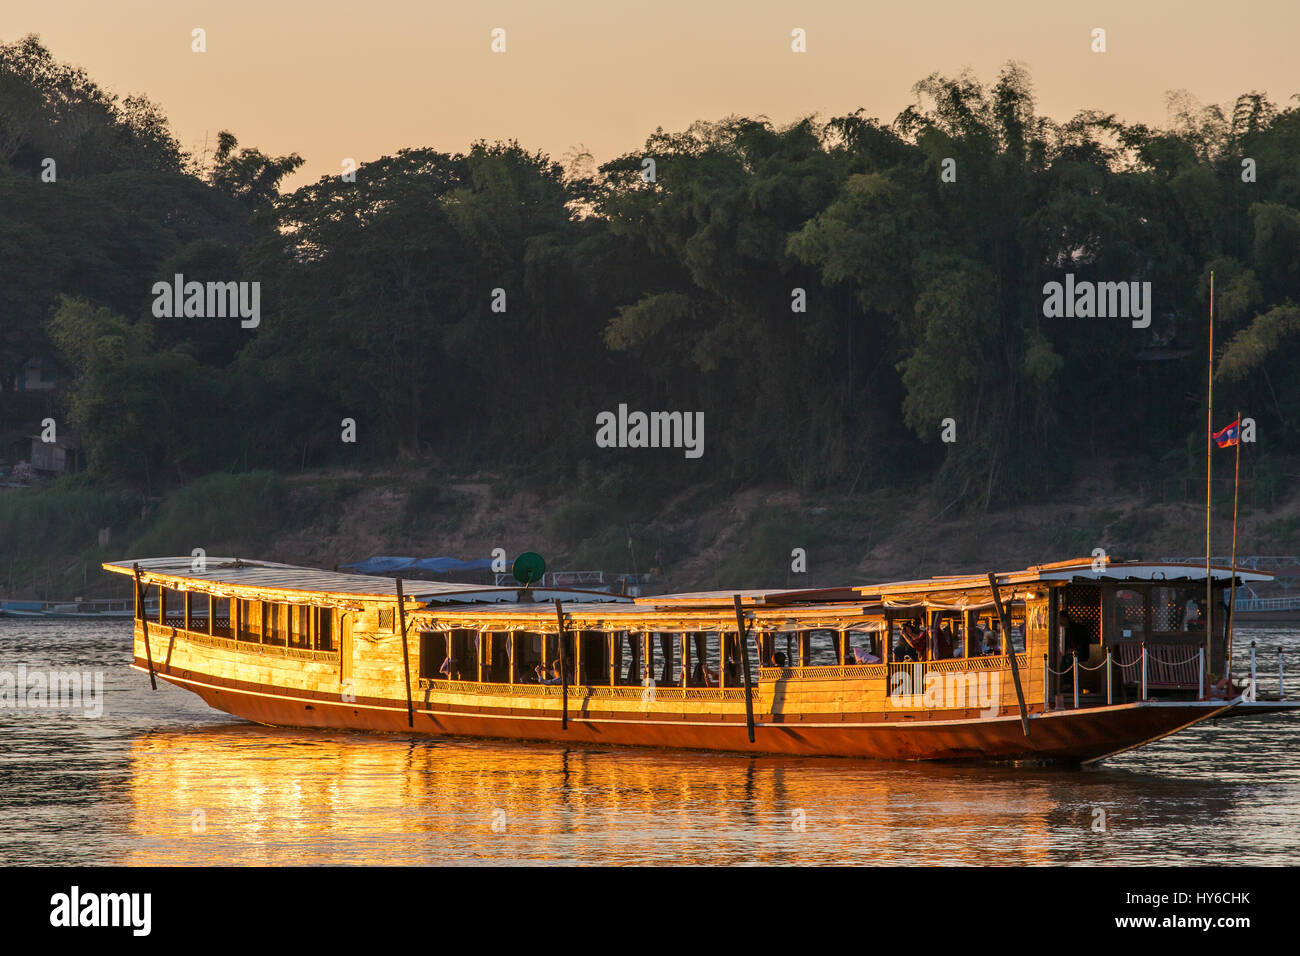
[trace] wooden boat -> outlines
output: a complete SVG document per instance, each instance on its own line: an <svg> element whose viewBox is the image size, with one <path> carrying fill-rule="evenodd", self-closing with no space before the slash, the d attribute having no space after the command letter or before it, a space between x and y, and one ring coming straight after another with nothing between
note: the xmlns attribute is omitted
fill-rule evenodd
<svg viewBox="0 0 1300 956"><path fill-rule="evenodd" d="M1099 562L1078 559L1011 572L944 577L844 588L692 593L627 599L608 594L386 579L248 560L209 558L201 571L184 557L107 563L106 570L136 577L135 668L199 694L213 708L268 725L784 754L907 759L975 759L1093 762L1206 720L1288 711L1300 705L1278 694L1267 700L1255 679L1242 688L1222 682L1229 635L1222 598L1234 574L1227 568L1211 568L1211 634L1204 625L1207 568L1188 564ZM1268 575L1237 570L1236 582L1266 580ZM146 602L157 595L156 613L146 616ZM1246 652L1232 652L1241 674Z"/></svg>

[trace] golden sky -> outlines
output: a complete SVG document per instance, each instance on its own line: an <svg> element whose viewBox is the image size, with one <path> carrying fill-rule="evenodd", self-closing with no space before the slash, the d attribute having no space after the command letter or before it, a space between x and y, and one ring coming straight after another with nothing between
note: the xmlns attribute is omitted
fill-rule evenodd
<svg viewBox="0 0 1300 956"><path fill-rule="evenodd" d="M242 144L276 154L298 151L307 162L289 186L340 172L344 156L365 162L409 145L461 151L476 139L517 139L558 159L584 146L600 162L638 148L656 127L681 130L695 120L761 114L781 124L812 112L827 117L858 109L890 122L912 99L911 85L930 72L955 73L968 66L987 82L1009 58L1028 65L1041 111L1060 121L1087 107L1111 111L1130 121L1165 122L1165 92L1184 88L1203 103L1228 103L1239 93L1258 88L1281 104L1300 91L1300 0L891 0L748 0L570 0L477 0L455 3L423 0L48 0L38 3L0 0L0 41L36 32L58 59L83 66L98 83L119 94L144 93L164 108L183 147L197 152L228 127ZM207 53L191 53L191 30L206 29ZM1107 53L1091 52L1091 31L1107 30ZM791 52L791 30L806 30L807 53ZM491 30L506 30L506 53L491 52Z"/></svg>

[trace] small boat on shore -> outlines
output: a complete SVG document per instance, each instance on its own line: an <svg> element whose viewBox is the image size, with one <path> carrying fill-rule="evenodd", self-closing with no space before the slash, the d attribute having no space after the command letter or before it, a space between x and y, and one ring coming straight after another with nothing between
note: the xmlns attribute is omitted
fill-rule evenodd
<svg viewBox="0 0 1300 956"><path fill-rule="evenodd" d="M99 599L58 602L6 600L0 602L0 617L75 619L130 619L138 613L130 600Z"/></svg>
<svg viewBox="0 0 1300 956"><path fill-rule="evenodd" d="M1224 595L1235 580L1230 568L1077 559L1010 572L950 576L843 588L744 590L630 598L598 592L398 580L230 558L210 558L199 572L189 556L105 563L105 570L135 578L134 668L194 692L216 709L268 725L761 753L917 760L956 759L1091 763L1206 721L1296 710L1300 702L1286 700L1279 658L1276 695L1262 693L1252 652L1233 649ZM1270 577L1237 569L1235 585ZM1239 676L1226 679L1230 659Z"/></svg>

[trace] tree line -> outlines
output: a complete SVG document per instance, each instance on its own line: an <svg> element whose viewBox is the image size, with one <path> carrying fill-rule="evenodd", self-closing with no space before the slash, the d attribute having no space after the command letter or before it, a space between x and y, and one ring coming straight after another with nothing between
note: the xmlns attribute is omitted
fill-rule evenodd
<svg viewBox="0 0 1300 956"><path fill-rule="evenodd" d="M859 113L778 125L762 117L699 121L683 132L654 131L642 148L598 167L580 156L564 164L515 142L478 143L463 153L411 147L286 193L280 187L302 158L266 155L223 131L211 155L193 156L179 147L160 108L139 97L120 100L29 37L0 47L0 403L13 395L19 370L32 356L52 355L62 370L62 415L80 434L92 479L158 491L208 473L431 459L456 468L522 468L549 482L609 464L674 481L785 482L806 489L850 489L933 480L947 502L980 509L1050 493L1081 459L1113 454L1135 475L1194 473L1203 454L1210 271L1215 274L1217 409L1245 408L1256 419L1260 461L1296 452L1300 366L1290 345L1300 325L1300 112L1251 91L1226 110L1171 97L1169 124L1157 129L1091 110L1062 123L1036 113L1029 75L1012 62L988 85L969 73L920 80L915 101L889 123ZM597 448L596 416L619 407L704 414L708 439L704 457ZM154 317L152 285L180 274L187 280L260 282L261 322L250 330L234 319ZM1153 321L1141 329L1122 319L1044 317L1044 286L1069 274L1079 281L1152 283ZM357 441L344 441L341 422L351 419Z"/></svg>

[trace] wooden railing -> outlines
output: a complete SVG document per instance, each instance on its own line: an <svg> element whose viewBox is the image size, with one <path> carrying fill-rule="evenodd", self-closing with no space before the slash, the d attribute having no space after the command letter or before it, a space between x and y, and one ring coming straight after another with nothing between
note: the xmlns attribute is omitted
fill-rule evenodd
<svg viewBox="0 0 1300 956"><path fill-rule="evenodd" d="M159 646L165 647L174 634L181 636L189 643L235 651L270 655L308 661L328 663L338 663L341 658L338 650L316 650L296 645L268 644L247 640L237 640L227 635L208 635L205 630L188 630L178 626L159 624L155 621L148 621L150 639L154 644L155 656Z"/></svg>
<svg viewBox="0 0 1300 956"><path fill-rule="evenodd" d="M921 692L928 674L960 674L1010 670L1010 657L1005 655L947 659L935 661L890 663L888 667L890 695L905 696ZM1016 661L1021 673L1022 680L1026 680L1026 669L1028 665L1028 656L1024 652L1016 654ZM896 680L896 674L906 675L907 681Z"/></svg>
<svg viewBox="0 0 1300 956"><path fill-rule="evenodd" d="M758 680L763 681L788 680L863 679L885 677L887 667L883 664L868 664L866 665L821 665L802 667L776 667L766 666L758 668Z"/></svg>
<svg viewBox="0 0 1300 956"><path fill-rule="evenodd" d="M1131 686L1139 686L1143 683L1142 658L1145 646L1145 683L1148 688L1171 689L1199 689L1203 676L1201 658L1203 648L1188 643L1170 644L1126 641L1115 644L1117 661L1124 683Z"/></svg>

